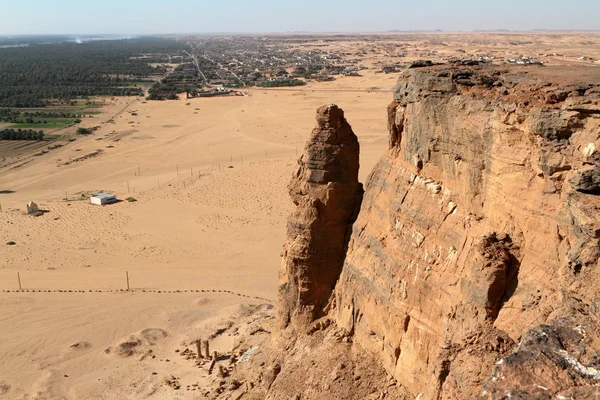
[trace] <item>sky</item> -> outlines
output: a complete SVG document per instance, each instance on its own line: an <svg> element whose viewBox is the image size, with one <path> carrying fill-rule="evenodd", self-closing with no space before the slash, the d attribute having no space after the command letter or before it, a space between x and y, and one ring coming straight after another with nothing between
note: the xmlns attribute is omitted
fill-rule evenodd
<svg viewBox="0 0 600 400"><path fill-rule="evenodd" d="M310 31L315 32L378 32L392 30L428 30L461 31L507 29L511 30L554 29L600 30L600 0L347 0L91 0L3 0L0 15L0 35L29 34L141 34L238 32L245 33Z"/></svg>

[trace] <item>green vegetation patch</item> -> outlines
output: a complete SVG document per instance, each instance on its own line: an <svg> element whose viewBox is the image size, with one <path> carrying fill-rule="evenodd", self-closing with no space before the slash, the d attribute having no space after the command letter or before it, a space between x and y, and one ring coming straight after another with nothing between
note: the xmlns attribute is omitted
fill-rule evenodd
<svg viewBox="0 0 600 400"><path fill-rule="evenodd" d="M185 44L169 38L146 37L142 38L115 40L98 40L81 43L63 42L44 44L32 43L26 47L0 48L0 107L20 107L39 108L54 104L58 101L70 103L75 99L97 96L141 96L144 92L142 86L165 74L168 70L160 65L150 65L165 62L170 54L180 54L189 47Z"/></svg>
<svg viewBox="0 0 600 400"><path fill-rule="evenodd" d="M298 79L286 79L284 80L280 80L268 81L258 82L257 81L256 86L261 87L278 87L299 86L306 85L306 82L302 80Z"/></svg>
<svg viewBox="0 0 600 400"><path fill-rule="evenodd" d="M92 129L86 128L78 128L76 132L79 135L88 135L92 133L93 131Z"/></svg>
<svg viewBox="0 0 600 400"><path fill-rule="evenodd" d="M29 129L25 130L19 129L2 129L0 132L0 140L36 140L41 141L44 137L44 132L40 130L33 130Z"/></svg>
<svg viewBox="0 0 600 400"><path fill-rule="evenodd" d="M44 139L51 140L67 140L72 141L66 135L62 134L45 134L44 137Z"/></svg>
<svg viewBox="0 0 600 400"><path fill-rule="evenodd" d="M75 119L47 119L43 120L35 120L31 123L17 123L10 126L8 128L21 129L60 129L70 127L76 125L81 120Z"/></svg>
<svg viewBox="0 0 600 400"><path fill-rule="evenodd" d="M98 110L88 109L89 105L85 105L62 108L35 109L33 108L26 109L0 108L0 122L9 123L9 128L16 129L40 129L44 130L53 129L61 129L73 126L81 122L82 118L86 118L86 113L99 112Z"/></svg>

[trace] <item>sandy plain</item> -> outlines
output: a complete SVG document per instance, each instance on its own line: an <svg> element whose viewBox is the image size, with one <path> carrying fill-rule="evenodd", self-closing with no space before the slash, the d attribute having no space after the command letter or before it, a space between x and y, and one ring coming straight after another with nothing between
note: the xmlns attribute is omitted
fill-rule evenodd
<svg viewBox="0 0 600 400"><path fill-rule="evenodd" d="M145 103L143 99L115 98L100 116L84 120L87 126L101 126L92 136L79 139L16 168L19 162L3 169L0 178L0 203L4 211L0 215L0 343L0 398L171 398L192 398L196 392L176 392L162 381L164 374L192 374L181 366L112 356L104 351L132 334L141 334L146 329L162 329L169 335L154 346L168 352L203 330L208 322L237 312L240 304L273 304L276 296L280 248L284 241L286 217L292 205L285 189L313 125L316 107L333 102L343 108L361 143L361 176L363 180L387 145L386 108L392 93L368 89L391 90L398 75L368 72L362 77L346 77L333 82L309 85L299 90L251 90L244 96ZM99 190L115 193L121 200L133 196L137 201L98 207L80 199L87 193ZM41 218L25 215L25 204L32 199L46 212ZM73 162L100 149L100 155ZM15 292L18 288L17 271L25 292ZM126 270L129 274L131 291L126 290Z"/></svg>

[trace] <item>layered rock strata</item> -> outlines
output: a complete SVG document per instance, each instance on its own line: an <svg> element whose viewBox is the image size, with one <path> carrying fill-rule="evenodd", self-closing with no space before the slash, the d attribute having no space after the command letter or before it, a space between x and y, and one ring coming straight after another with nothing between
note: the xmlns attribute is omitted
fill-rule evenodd
<svg viewBox="0 0 600 400"><path fill-rule="evenodd" d="M402 75L395 90L394 101L389 107L390 149L375 168L368 181L362 210L354 228L346 261L336 289L335 321L354 336L354 341L380 356L387 370L409 391L424 398L472 398L491 393L495 399L510 394L510 390L492 389L499 378L492 373L496 364L514 351L523 353L531 329L560 320L572 330L578 326L559 319L573 316L574 309L566 304L573 297L588 305L595 304L600 281L599 258L600 223L598 186L600 133L600 74L582 70L582 78L552 68L503 70L492 67L434 67L409 70ZM521 382L522 374L514 373L508 386L526 393L537 393L545 380L534 370ZM566 388L550 385L546 392L552 396ZM572 385L593 381L573 378ZM564 357L576 359L582 350ZM569 348L555 348L556 352L570 352ZM591 359L581 365L592 368ZM525 359L511 355L506 360ZM557 339L549 347L563 343Z"/></svg>
<svg viewBox="0 0 600 400"><path fill-rule="evenodd" d="M334 105L320 107L317 111L317 124L298 162L299 166L288 187L290 195L296 207L287 224L287 240L283 250L283 262L280 274L279 305L279 324L283 327L291 325L302 328L323 315L342 268L352 227L360 209L363 193L362 184L358 182L359 159L359 144L356 136L344 116L343 111Z"/></svg>
<svg viewBox="0 0 600 400"><path fill-rule="evenodd" d="M322 163L308 161L326 159L318 149L333 139L319 139L322 132L344 124L320 109L319 124L290 188L298 208L289 221L280 295L280 325L289 335L290 320L305 328L315 318L309 333L324 327L376 357L401 388L419 399L516 398L593 398L600 382L599 342L600 224L600 70L591 68L562 69L546 67L500 68L491 66L435 65L409 69L400 76L392 104L388 107L389 149L369 175L359 216L352 226L360 202L354 167L349 171L353 182L344 184L343 206L318 206L332 197ZM272 343L290 353L300 354L301 332L294 341ZM278 357L279 371L286 371L285 357ZM349 226L353 231L345 252ZM272 389L269 398L279 398ZM331 212L342 209L343 216Z"/></svg>

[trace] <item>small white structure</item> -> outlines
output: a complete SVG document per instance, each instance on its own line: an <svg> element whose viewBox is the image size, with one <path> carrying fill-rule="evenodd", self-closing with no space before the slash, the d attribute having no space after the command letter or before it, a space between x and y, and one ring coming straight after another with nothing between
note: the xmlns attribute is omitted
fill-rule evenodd
<svg viewBox="0 0 600 400"><path fill-rule="evenodd" d="M115 195L106 193L98 193L96 194L91 196L91 203L97 205L104 205L114 203L118 200L117 199Z"/></svg>
<svg viewBox="0 0 600 400"><path fill-rule="evenodd" d="M38 212L39 210L38 206L35 202L31 201L27 204L27 212L28 214L32 214Z"/></svg>

